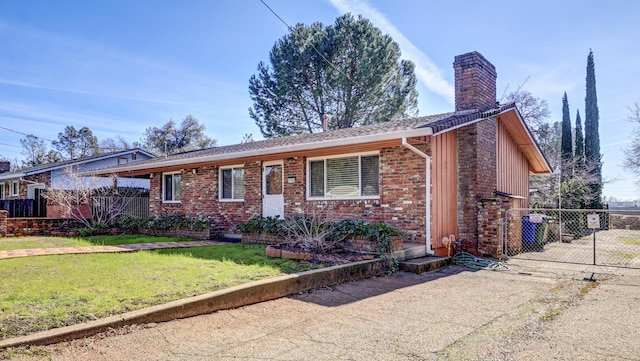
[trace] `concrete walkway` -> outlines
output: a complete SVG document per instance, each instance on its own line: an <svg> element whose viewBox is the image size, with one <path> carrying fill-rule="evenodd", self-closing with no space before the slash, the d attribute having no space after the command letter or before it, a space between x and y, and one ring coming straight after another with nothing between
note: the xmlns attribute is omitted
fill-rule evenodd
<svg viewBox="0 0 640 361"><path fill-rule="evenodd" d="M473 271L456 265L420 275L405 272L323 288L253 305L167 322L121 328L90 338L39 348L30 355L17 356L15 360L178 360L367 360L478 360L639 360L640 346L637 337L637 325L640 321L640 308L636 307L640 294L640 271L519 261L504 272ZM594 275L597 282L584 281Z"/></svg>
<svg viewBox="0 0 640 361"><path fill-rule="evenodd" d="M142 250L149 250L171 248L182 248L212 246L226 244L225 242L207 241L188 241L184 242L161 242L149 243L131 244L108 246L65 247L55 248L42 248L28 249L6 250L0 251L0 259L4 259L24 257L52 255L78 254L97 253L107 253L130 252L134 252Z"/></svg>

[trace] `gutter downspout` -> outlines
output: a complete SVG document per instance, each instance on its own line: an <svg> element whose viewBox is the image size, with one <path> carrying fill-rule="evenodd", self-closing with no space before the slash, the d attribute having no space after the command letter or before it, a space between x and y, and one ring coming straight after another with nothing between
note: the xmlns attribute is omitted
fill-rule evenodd
<svg viewBox="0 0 640 361"><path fill-rule="evenodd" d="M425 205L426 210L425 219L426 249L426 253L430 255L434 255L435 253L431 248L431 157L407 142L407 138L403 136L402 141L402 146L421 156L425 159L426 174L425 179L426 184Z"/></svg>

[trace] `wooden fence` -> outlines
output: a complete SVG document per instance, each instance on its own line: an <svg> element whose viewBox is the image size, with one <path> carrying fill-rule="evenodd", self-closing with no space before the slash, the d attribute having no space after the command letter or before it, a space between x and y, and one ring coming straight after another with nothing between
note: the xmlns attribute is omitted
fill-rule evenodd
<svg viewBox="0 0 640 361"><path fill-rule="evenodd" d="M132 216L142 218L149 218L149 197L92 197L92 206L94 214L97 210L114 209L122 209L121 206L125 208L120 212L119 216Z"/></svg>

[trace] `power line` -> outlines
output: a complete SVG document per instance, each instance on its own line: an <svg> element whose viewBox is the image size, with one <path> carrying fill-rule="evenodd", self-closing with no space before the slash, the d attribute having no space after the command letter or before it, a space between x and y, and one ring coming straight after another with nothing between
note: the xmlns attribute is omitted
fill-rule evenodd
<svg viewBox="0 0 640 361"><path fill-rule="evenodd" d="M19 146L18 146L5 143L0 143L0 145L12 147L19 148L23 148Z"/></svg>
<svg viewBox="0 0 640 361"><path fill-rule="evenodd" d="M359 86L363 86L360 84L340 69L322 54L315 46L312 41L309 44L318 55L328 64L335 70L347 78L351 82ZM295 35L294 29L273 10L264 0L260 0L261 3L276 17L285 25L292 35Z"/></svg>
<svg viewBox="0 0 640 361"><path fill-rule="evenodd" d="M6 130L11 132L27 136L31 136L36 138L37 139L45 140L51 142L55 141L53 140L41 137L36 136L32 134L29 134L14 130L4 127L0 126L0 129Z"/></svg>

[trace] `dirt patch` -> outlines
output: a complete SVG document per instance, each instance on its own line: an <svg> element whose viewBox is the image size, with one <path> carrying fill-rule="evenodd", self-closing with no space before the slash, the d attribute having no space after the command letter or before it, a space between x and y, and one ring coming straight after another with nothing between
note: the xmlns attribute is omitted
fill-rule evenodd
<svg viewBox="0 0 640 361"><path fill-rule="evenodd" d="M438 360L465 360L469 361L494 360L514 360L521 359L516 356L530 349L533 344L550 341L544 331L568 309L579 305L587 294L599 285L599 283L574 280L565 280L560 282L546 293L532 299L528 302L499 317L440 351L438 355ZM538 355L539 360L554 359L553 351L546 355Z"/></svg>
<svg viewBox="0 0 640 361"><path fill-rule="evenodd" d="M295 253L303 253L307 252L310 254L311 262L315 262L324 264L330 266L344 264L366 260L374 259L376 255L358 252L337 248L321 253L311 252L297 245L284 242L271 246L272 248Z"/></svg>

